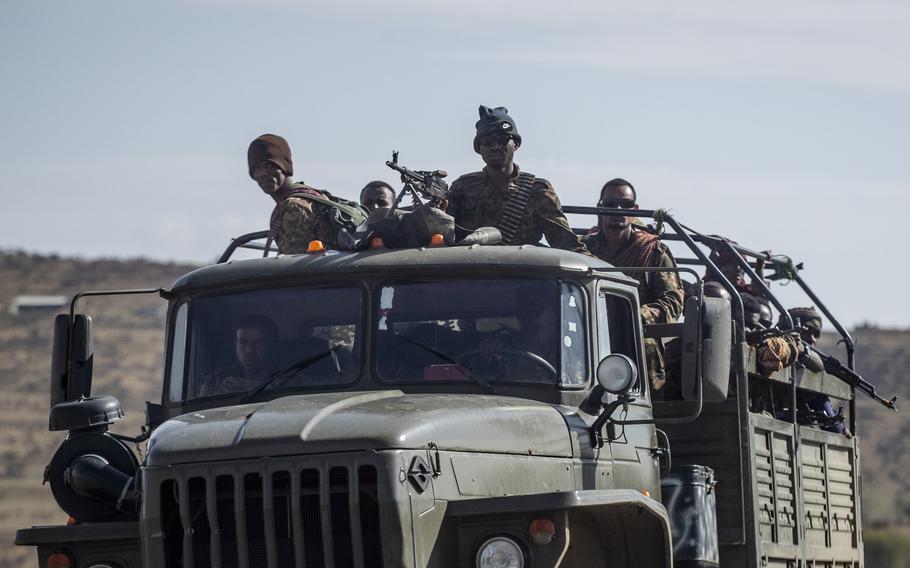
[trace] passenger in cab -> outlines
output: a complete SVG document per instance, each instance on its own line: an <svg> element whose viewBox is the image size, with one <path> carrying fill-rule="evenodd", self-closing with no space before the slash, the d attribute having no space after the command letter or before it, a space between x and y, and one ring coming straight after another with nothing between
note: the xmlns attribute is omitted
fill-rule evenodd
<svg viewBox="0 0 910 568"><path fill-rule="evenodd" d="M659 267L674 268L676 264L669 249L658 236L633 223L634 216L605 216L598 217L598 230L583 237L583 242L593 255L619 268L629 268L623 272L628 276L637 280L641 306L640 315L644 324L671 323L676 321L682 310L684 294L678 275L674 272L644 272L633 270L637 267ZM606 183L602 188L598 207L626 209L631 213L638 209L636 192L631 183L621 178L616 178ZM663 344L653 339L645 339L645 345L652 391L659 391L665 383Z"/></svg>
<svg viewBox="0 0 910 568"><path fill-rule="evenodd" d="M502 235L502 243L508 245L539 244L541 237L545 235L550 246L587 254L587 250L574 233L561 209L560 202L550 182L520 170L512 159L523 141L505 107L491 108L480 105L473 146L486 165L482 171L463 175L452 183L446 212L454 218L456 226L456 238L459 240L471 232L482 227L497 227Z"/></svg>
<svg viewBox="0 0 910 568"><path fill-rule="evenodd" d="M262 191L276 202L270 220L270 237L277 245L279 254L305 253L311 240L320 240L328 248L337 248L337 229L332 225L328 205L306 198L312 196L319 200L326 200L330 195L300 182L292 182L293 166L290 147L285 138L272 134L265 134L253 140L248 149L249 176L256 181Z"/></svg>
<svg viewBox="0 0 910 568"><path fill-rule="evenodd" d="M267 316L260 314L249 314L240 318L235 328L233 343L235 360L226 367L204 379L200 387L199 396L206 396L247 391L255 388L271 373L275 371L276 347L278 332L276 324Z"/></svg>
<svg viewBox="0 0 910 568"><path fill-rule="evenodd" d="M370 211L379 208L390 208L395 203L396 197L396 193L388 183L378 180L369 182L360 192L360 204Z"/></svg>

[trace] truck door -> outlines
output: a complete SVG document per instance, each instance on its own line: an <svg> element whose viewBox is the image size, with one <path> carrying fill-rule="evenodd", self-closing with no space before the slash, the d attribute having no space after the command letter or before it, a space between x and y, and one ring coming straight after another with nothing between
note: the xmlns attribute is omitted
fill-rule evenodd
<svg viewBox="0 0 910 568"><path fill-rule="evenodd" d="M639 381L630 393L637 399L629 405L628 413L617 413L616 417L619 421L650 420L652 416L642 344L642 329L635 296L622 294L608 289L603 283L598 291L597 303L599 355L601 359L611 353L624 354L637 363ZM659 500L659 467L650 450L656 446L656 435L654 424L632 424L624 426L615 425L615 440L611 441L616 486L647 491L653 497Z"/></svg>

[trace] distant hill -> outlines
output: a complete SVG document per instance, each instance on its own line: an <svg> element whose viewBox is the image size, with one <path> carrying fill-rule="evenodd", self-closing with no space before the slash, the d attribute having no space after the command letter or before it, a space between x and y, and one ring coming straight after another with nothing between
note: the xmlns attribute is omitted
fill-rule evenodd
<svg viewBox="0 0 910 568"><path fill-rule="evenodd" d="M54 316L65 309L37 309L13 315L8 312L15 298L21 295L65 295L67 300L79 291L103 289L167 288L181 275L196 267L142 260L83 260L0 252L0 383L4 386L5 396L0 399L0 540L0 568L35 566L34 549L11 545L15 529L36 524L57 524L66 521L66 516L56 505L47 486L42 486L42 470L65 435L48 431L50 360ZM84 305L92 315L95 326L95 392L115 395L123 402L127 415L113 430L135 435L144 421L144 401L160 398L164 335L163 328L165 302L155 295L127 297L86 299Z"/></svg>
<svg viewBox="0 0 910 568"><path fill-rule="evenodd" d="M66 517L54 503L49 488L41 484L43 469L64 435L47 431L48 390L54 309L40 309L11 316L8 308L19 295L71 295L83 290L169 287L177 277L191 270L193 266L137 260L83 260L0 251L0 380L5 387L5 396L0 399L0 540L11 544L15 529L34 524L54 524L64 522ZM155 296L138 296L126 298L86 298L83 309L91 313L95 324L96 345L94 393L114 394L124 403L128 418L116 425L115 431L136 435L144 419L143 401L160 398L164 334L164 302ZM868 523L896 521L906 522L910 516L910 474L910 407L896 415L870 400L859 400L859 434L863 439L864 515ZM898 394L910 404L910 390L903 376L910 367L910 330L898 331L865 326L855 330L859 371L886 395ZM34 566L34 550L0 544L0 568ZM832 353L836 351L832 336L823 336L823 343Z"/></svg>
<svg viewBox="0 0 910 568"><path fill-rule="evenodd" d="M910 523L910 416L910 383L907 379L910 372L910 330L889 330L866 325L852 330L857 351L856 361L857 371L868 381L875 385L878 393L885 398L897 395L900 412L894 413L861 393L857 395L858 434L861 438L864 518L869 525L888 523ZM834 336L825 334L820 347L835 355Z"/></svg>

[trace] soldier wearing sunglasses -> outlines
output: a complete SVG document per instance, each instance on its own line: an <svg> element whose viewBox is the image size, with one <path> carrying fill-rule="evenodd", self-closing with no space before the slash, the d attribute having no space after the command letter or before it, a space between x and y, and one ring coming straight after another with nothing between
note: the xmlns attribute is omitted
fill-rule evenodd
<svg viewBox="0 0 910 568"><path fill-rule="evenodd" d="M447 213L455 218L457 238L462 238L468 233L482 227L498 227L503 237L503 245L539 244L541 237L545 236L550 246L588 254L579 237L575 235L561 209L560 202L550 182L522 171L512 159L523 141L505 107L492 108L480 106L473 147L486 164L482 171L466 174L454 181L451 187Z"/></svg>
<svg viewBox="0 0 910 568"><path fill-rule="evenodd" d="M647 324L676 322L682 310L684 292L677 274L673 272L653 272L647 273L633 270L637 267L676 267L675 262L669 249L658 237L634 222L634 216L603 215L599 217L597 230L583 237L583 241L593 255L606 261L619 268L629 268L623 273L639 282L640 312L643 323ZM603 185L598 207L634 210L638 209L636 192L631 183L621 178L616 178ZM646 339L645 346L648 362L650 383L653 391L659 391L665 383L663 344L652 339Z"/></svg>

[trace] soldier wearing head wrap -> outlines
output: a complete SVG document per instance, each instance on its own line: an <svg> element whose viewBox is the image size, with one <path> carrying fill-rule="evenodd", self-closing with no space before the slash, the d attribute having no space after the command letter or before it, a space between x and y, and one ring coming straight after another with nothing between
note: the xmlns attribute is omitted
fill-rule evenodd
<svg viewBox="0 0 910 568"><path fill-rule="evenodd" d="M482 171L463 175L452 184L446 212L455 218L458 239L481 227L497 227L503 235L503 244L538 244L542 236L546 236L547 241L551 246L587 254L587 250L572 230L560 207L560 202L551 184L546 180L521 171L513 161L514 154L523 141L505 107L491 108L480 105L473 146L486 165Z"/></svg>
<svg viewBox="0 0 910 568"><path fill-rule="evenodd" d="M255 180L263 192L272 197L276 204L270 217L270 236L277 244L279 253L292 254L306 252L310 240L321 240L328 248L337 248L337 230L332 226L327 206L298 196L306 193L324 199L330 194L303 184L292 182L293 166L290 147L285 139L273 134L265 134L253 140L248 149L249 176Z"/></svg>
<svg viewBox="0 0 910 568"><path fill-rule="evenodd" d="M637 281L640 300L640 314L644 324L674 323L682 312L684 293L678 274L674 272L643 272L634 269L653 267L676 268L676 263L668 247L654 234L634 223L634 217L614 216L600 216L597 231L584 236L582 240L593 255L610 263L619 268L629 268L623 272ZM621 178L616 178L606 183L602 188L598 206L632 210L638 209L636 192L631 183ZM664 349L661 342L649 338L644 341L648 364L649 378L653 390L661 389L665 381Z"/></svg>

